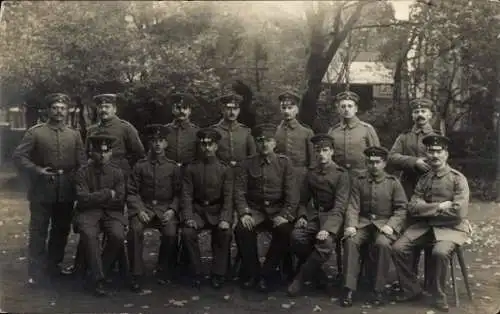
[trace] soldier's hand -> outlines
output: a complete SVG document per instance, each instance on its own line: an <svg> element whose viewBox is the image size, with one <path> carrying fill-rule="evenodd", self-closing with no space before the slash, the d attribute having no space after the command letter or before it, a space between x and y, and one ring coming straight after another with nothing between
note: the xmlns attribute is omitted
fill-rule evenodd
<svg viewBox="0 0 500 314"><path fill-rule="evenodd" d="M320 241L324 241L328 238L329 234L329 232L325 230L322 230L318 232L316 236L316 239Z"/></svg>
<svg viewBox="0 0 500 314"><path fill-rule="evenodd" d="M144 224L145 224L149 223L150 219L150 218L146 211L140 211L138 215L139 220Z"/></svg>
<svg viewBox="0 0 500 314"><path fill-rule="evenodd" d="M344 233L344 237L347 238L351 237L355 235L357 231L355 227L347 227L349 228L345 228Z"/></svg>
<svg viewBox="0 0 500 314"><path fill-rule="evenodd" d="M439 209L443 210L450 209L452 208L453 202L449 201L444 201L439 204Z"/></svg>
<svg viewBox="0 0 500 314"><path fill-rule="evenodd" d="M111 189L110 191L111 193L111 198L114 199L115 199L116 193L116 191Z"/></svg>
<svg viewBox="0 0 500 314"><path fill-rule="evenodd" d="M288 222L289 221L284 218L285 217L279 216L277 216L272 219L273 221L273 226L276 227L277 227L283 224Z"/></svg>
<svg viewBox="0 0 500 314"><path fill-rule="evenodd" d="M50 167L39 167L38 166L37 171L39 174L48 176L53 175L55 174L52 168Z"/></svg>
<svg viewBox="0 0 500 314"><path fill-rule="evenodd" d="M230 225L227 221L220 221L219 225L218 223L218 228L222 230L226 230L229 229Z"/></svg>
<svg viewBox="0 0 500 314"><path fill-rule="evenodd" d="M393 228L387 225L384 225L381 229L382 233L387 234L385 235L391 236L394 232Z"/></svg>
<svg viewBox="0 0 500 314"><path fill-rule="evenodd" d="M162 216L162 222L165 223L169 222L173 217L175 213L174 210L170 209L166 211Z"/></svg>
<svg viewBox="0 0 500 314"><path fill-rule="evenodd" d="M425 159L421 158L418 158L416 162L416 167L423 172L426 172L430 170L430 168L429 164L426 163Z"/></svg>
<svg viewBox="0 0 500 314"><path fill-rule="evenodd" d="M196 229L197 229L197 224L195 220L190 219L186 221L186 225L191 228Z"/></svg>
<svg viewBox="0 0 500 314"><path fill-rule="evenodd" d="M296 222L295 224L295 228L306 228L308 223L306 219L304 217L300 217Z"/></svg>
<svg viewBox="0 0 500 314"><path fill-rule="evenodd" d="M253 229L255 225L255 221L252 216L248 215L243 215L241 218L241 222L244 228L251 230Z"/></svg>

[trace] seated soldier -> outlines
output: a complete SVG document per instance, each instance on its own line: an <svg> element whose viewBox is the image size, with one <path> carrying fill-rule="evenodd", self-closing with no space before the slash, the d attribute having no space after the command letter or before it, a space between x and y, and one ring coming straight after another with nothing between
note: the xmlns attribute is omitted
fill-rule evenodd
<svg viewBox="0 0 500 314"><path fill-rule="evenodd" d="M299 271L292 283L288 288L288 294L293 297L300 292L305 277L315 275L317 280L322 280L319 276L326 276L321 270L322 265L329 260L335 245L335 239L343 223L343 217L349 198L349 177L347 171L333 162L332 158L334 151L332 136L324 134L317 134L311 138L316 154L316 166L308 171L305 177L302 190L298 218L292 236L291 246L299 261ZM306 208L311 201L315 212L308 213Z"/></svg>
<svg viewBox="0 0 500 314"><path fill-rule="evenodd" d="M259 290L263 292L267 291L270 276L288 251L299 198L299 189L296 184L290 159L283 155L276 154L274 150L276 143L275 139L276 125L264 124L256 127L252 132L256 142L258 154L245 159L241 164L236 175L235 194L235 202L240 218L235 228L235 237L242 260L243 285L246 289L258 283ZM261 269L259 261L257 243L257 231L265 230L271 232L272 238L264 264Z"/></svg>
<svg viewBox="0 0 500 314"><path fill-rule="evenodd" d="M168 144L167 139L168 129L162 125L147 125L146 130L149 141L149 153L147 157L137 162L128 181L127 202L129 219L128 246L132 276L131 289L136 292L141 290L140 283L140 277L144 272L143 252L144 228L157 228L161 234L161 250L165 255L162 261L165 265L160 265L161 272L157 273L159 284L166 284L172 276L177 256L177 233L179 200L178 196L180 192L180 167L173 161L166 158L165 151Z"/></svg>
<svg viewBox="0 0 500 314"><path fill-rule="evenodd" d="M79 230L82 243L93 281L93 290L96 295L103 296L108 294L105 284L105 277L109 272L114 262L122 251L124 247L126 219L123 212L125 195L125 181L122 171L109 162L112 154L111 147L115 138L104 135L94 135L89 138L91 153L91 160L88 165L79 169L76 176L77 211L75 219ZM105 244L101 251L99 236L102 230L106 239Z"/></svg>
<svg viewBox="0 0 500 314"><path fill-rule="evenodd" d="M356 290L358 278L360 271L360 247L369 242L370 258L373 262L373 295L372 302L376 305L384 304L384 297L383 293L388 275L389 265L391 258L391 245L403 227L406 216L407 199L403 188L399 180L395 177L386 173L385 168L389 151L382 147L373 146L364 150L366 161L367 173L359 175L352 183L350 200L346 213L344 234L345 238L344 247L344 279L345 293L341 305L345 307L352 307L352 293Z"/></svg>
<svg viewBox="0 0 500 314"><path fill-rule="evenodd" d="M467 180L464 175L447 164L449 139L440 135L428 135L421 140L426 147L427 159L431 167L430 171L423 175L418 181L413 195L408 206L408 214L412 222L407 228L404 233L393 245L393 257L403 294L397 297L397 301L405 301L414 300L422 296L422 288L412 267L412 253L415 248L428 246L432 247L430 270L433 274L427 274L430 291L433 295L435 308L448 313L449 309L445 291L449 261L450 256L457 245L463 245L469 238L470 227L466 218L468 210L469 196L469 189Z"/></svg>
<svg viewBox="0 0 500 314"><path fill-rule="evenodd" d="M198 235L201 230L208 228L211 232L212 249L213 258L211 272L211 283L214 288L219 288L223 285L228 266L230 245L232 238L232 231L231 227L233 216L233 180L231 168L220 161L216 156L218 145L221 136L214 128L206 128L198 131L197 135L202 155L200 159L188 165L183 175L182 194L182 211L181 215L184 226L182 230L182 241L188 253L193 273L193 286L199 288L201 284L202 269L201 256L198 240Z"/></svg>

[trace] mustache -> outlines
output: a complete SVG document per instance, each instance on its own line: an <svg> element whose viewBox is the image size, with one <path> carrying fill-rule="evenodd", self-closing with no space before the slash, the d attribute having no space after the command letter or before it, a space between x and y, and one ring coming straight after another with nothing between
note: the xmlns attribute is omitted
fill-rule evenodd
<svg viewBox="0 0 500 314"><path fill-rule="evenodd" d="M425 117L421 116L419 116L415 119L418 120L425 120Z"/></svg>

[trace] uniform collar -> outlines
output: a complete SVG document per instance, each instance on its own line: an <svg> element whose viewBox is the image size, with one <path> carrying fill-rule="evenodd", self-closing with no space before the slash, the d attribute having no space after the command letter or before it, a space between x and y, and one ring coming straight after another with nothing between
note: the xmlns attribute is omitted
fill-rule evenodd
<svg viewBox="0 0 500 314"><path fill-rule="evenodd" d="M322 174L326 174L330 169L334 168L335 164L336 165L333 161L329 163L324 165L318 164L317 169L318 173Z"/></svg>
<svg viewBox="0 0 500 314"><path fill-rule="evenodd" d="M370 182L374 182L379 183L383 181L386 178L387 174L385 171L375 175L373 175L369 173L367 173L368 177L368 181Z"/></svg>
<svg viewBox="0 0 500 314"><path fill-rule="evenodd" d="M118 121L119 120L117 116L112 117L111 119L107 120L101 120L99 124L101 126L111 125L112 124Z"/></svg>
<svg viewBox="0 0 500 314"><path fill-rule="evenodd" d="M226 130L233 130L239 127L239 125L238 121L235 121L231 123L228 121L224 119L221 119L221 120L218 124L220 127Z"/></svg>
<svg viewBox="0 0 500 314"><path fill-rule="evenodd" d="M416 124L412 127L412 132L417 133L415 134L420 134L420 133L424 134L428 134L434 132L434 130L430 124L428 123L423 126L424 127L419 128Z"/></svg>
<svg viewBox="0 0 500 314"><path fill-rule="evenodd" d="M215 156L209 156L207 157L203 157L202 159L204 164L212 164L216 162L217 161L217 157Z"/></svg>
<svg viewBox="0 0 500 314"><path fill-rule="evenodd" d="M285 127L287 127L291 129L295 129L299 124L298 120L296 119L293 119L289 120L282 120L280 126Z"/></svg>
<svg viewBox="0 0 500 314"><path fill-rule="evenodd" d="M187 119L182 121L178 120L174 120L173 122L173 126L176 128L179 128L184 129L188 128L190 124L189 119Z"/></svg>
<svg viewBox="0 0 500 314"><path fill-rule="evenodd" d="M276 158L276 154L274 153L272 153L266 156L261 155L259 156L259 160L261 165L264 164L271 164Z"/></svg>
<svg viewBox="0 0 500 314"><path fill-rule="evenodd" d="M67 126L64 123L56 124L51 123L47 122L46 121L46 125L51 129L56 131L60 131L64 129Z"/></svg>
<svg viewBox="0 0 500 314"><path fill-rule="evenodd" d="M154 156L153 153L150 152L148 155L148 160L149 160L151 164L156 164L154 163L162 164L166 162L167 160L166 156L164 155L158 156Z"/></svg>
<svg viewBox="0 0 500 314"><path fill-rule="evenodd" d="M347 122L345 121L347 120L343 119L341 121L341 127L345 129L346 128L352 129L353 128L357 126L361 121L357 116L355 116Z"/></svg>
<svg viewBox="0 0 500 314"><path fill-rule="evenodd" d="M444 166L439 169L435 171L434 172L436 177L442 177L447 174L451 171L451 167L447 164L444 165Z"/></svg>

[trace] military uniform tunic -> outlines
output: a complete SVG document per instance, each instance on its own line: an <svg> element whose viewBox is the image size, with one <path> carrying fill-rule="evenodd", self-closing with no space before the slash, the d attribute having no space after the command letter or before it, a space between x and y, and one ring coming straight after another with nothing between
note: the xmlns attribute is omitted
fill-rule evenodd
<svg viewBox="0 0 500 314"><path fill-rule="evenodd" d="M218 146L217 155L220 160L232 166L236 165L244 159L256 153L255 143L249 128L239 122L235 122L233 126L223 120L213 126L221 134L221 138L218 142Z"/></svg>
<svg viewBox="0 0 500 314"><path fill-rule="evenodd" d="M174 161L167 159L164 155L154 159L151 155L138 161L133 170L128 182L127 206L130 224L130 229L128 235L128 247L132 262L131 267L133 275L142 275L144 267L143 256L144 228L155 228L159 230L161 234L161 239L162 253L167 258L161 262L167 263L161 267L166 271L173 271L174 263L176 259L177 247L177 231L179 207L179 197L181 186L180 168ZM167 224L162 223L161 218L167 210L172 210L176 213ZM140 211L145 211L151 219L149 223L145 225L139 220L138 215Z"/></svg>
<svg viewBox="0 0 500 314"><path fill-rule="evenodd" d="M293 225L290 223L295 220L299 197L299 191L293 173L291 161L288 157L276 154L266 156L256 155L248 158L243 161L236 176L236 207L240 216L250 213L255 221L256 228L249 230L243 227L240 220L235 229L235 235L242 259L243 272L248 276L257 276L260 272L257 251L257 238L256 230L267 229L272 235L272 239L261 274L265 278L275 269L288 250ZM277 216L281 216L289 221L288 222L273 228L271 219Z"/></svg>
<svg viewBox="0 0 500 314"><path fill-rule="evenodd" d="M223 276L228 268L228 257L232 235L231 225L233 216L233 178L232 169L218 160L214 155L197 161L188 165L184 174L183 179L182 198L183 208L181 216L183 221L194 220L197 226L196 230L187 226L182 230L182 239L189 253L193 269L195 275L201 275L202 270L201 255L198 240L198 232L203 229L209 229L212 233L212 245L213 251L212 274ZM224 230L218 228L218 224L222 221L229 223L229 228Z"/></svg>
<svg viewBox="0 0 500 314"><path fill-rule="evenodd" d="M380 142L376 132L371 124L361 121L358 117L354 117L349 123L340 122L329 130L328 134L334 138L335 154L333 158L336 163L344 167L350 171L353 170L358 173L365 169L365 156L363 152L367 147L374 146L380 146Z"/></svg>
<svg viewBox="0 0 500 314"><path fill-rule="evenodd" d="M73 207L75 199L75 192L74 175L77 169L86 163L85 155L82 140L78 132L63 125L58 126L48 123L41 123L27 130L22 140L13 153L13 160L20 173L28 179L29 183L28 198L30 202L30 211L31 215L29 229L29 272L32 277L41 271L47 262L49 267L53 267L62 262L67 239L71 226ZM40 168L50 167L55 175L44 175L39 173ZM45 250L49 223L51 225L48 243L48 261L45 260Z"/></svg>
<svg viewBox="0 0 500 314"><path fill-rule="evenodd" d="M396 177L384 172L376 176L366 173L359 176L352 184L351 197L346 213L345 228L354 227L357 231L355 235L345 240L344 248L345 252L344 256L345 286L352 290L356 290L360 267L360 247L367 242L373 243L371 249L373 253L374 271L372 275L374 279L374 290L382 293L388 277L388 264L391 258L391 245L404 226L406 214L407 199L401 184ZM392 236L381 233L381 228L386 225L390 226L394 232Z"/></svg>
<svg viewBox="0 0 500 314"><path fill-rule="evenodd" d="M470 225L466 219L468 211L469 195L469 189L467 181L463 174L447 165L436 171L430 171L422 176L418 182L408 207L408 214L412 219L412 224L408 226L403 235L393 246L394 253L393 257L401 285L405 292L414 294L420 292L421 288L411 265L412 250L416 247L421 247L427 245L432 245L432 258L434 262L431 266L432 272L429 283L432 294L440 300L446 299L445 288L450 255L457 245L462 245L469 239ZM439 210L439 204L445 201L452 201L452 208Z"/></svg>
<svg viewBox="0 0 500 314"><path fill-rule="evenodd" d="M196 133L199 127L189 121L178 122L174 121L166 125L169 131L167 137L168 145L166 151L166 157L173 160L181 165L185 165L193 161L197 158L198 153Z"/></svg>
<svg viewBox="0 0 500 314"><path fill-rule="evenodd" d="M125 191L125 179L122 170L111 163L99 165L92 162L78 170L76 177L77 208L76 223L80 232L81 241L91 273L96 281L102 280L109 271L112 265L123 249L125 237L125 226L127 222L124 213ZM106 235L106 243L101 255L101 245L98 236L101 231ZM116 191L113 199L111 190Z"/></svg>

